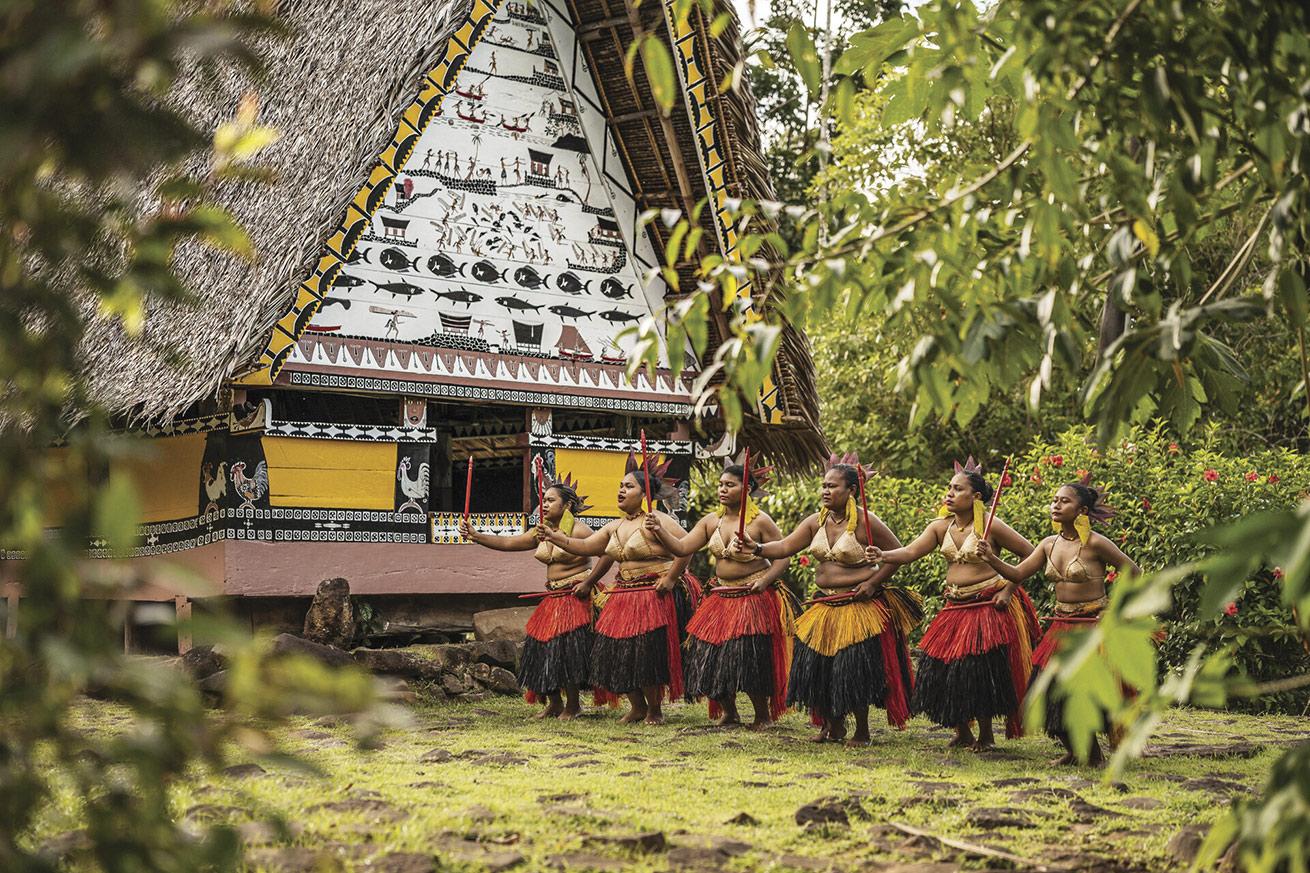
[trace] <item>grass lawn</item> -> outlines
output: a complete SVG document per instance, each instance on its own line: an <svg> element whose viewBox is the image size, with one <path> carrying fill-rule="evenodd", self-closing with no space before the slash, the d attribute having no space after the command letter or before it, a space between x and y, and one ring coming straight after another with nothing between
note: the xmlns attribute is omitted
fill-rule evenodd
<svg viewBox="0 0 1310 873"><path fill-rule="evenodd" d="M710 728L702 706L670 706L665 727L622 727L615 712L594 710L572 723L530 720L533 709L517 699L415 707L409 727L388 732L377 750L358 749L349 726L330 720L296 719L278 733L287 747L324 770L326 779L271 765L200 774L176 790L176 812L190 820L243 822L252 870L522 870L908 870L937 873L958 869L1179 869L1166 846L1184 825L1209 823L1232 797L1259 786L1277 751L1310 735L1305 719L1179 710L1166 720L1147 757L1115 785L1102 784L1098 771L1047 767L1058 748L1043 736L1005 743L990 755L945 749L949 734L916 719L908 730L877 729L872 748L857 750L806 741L813 729L795 713L764 734ZM1010 854L1024 860L971 854L899 828L897 824ZM41 827L43 838L78 826L68 798ZM109 731L121 722L113 707L94 703L86 717ZM813 816L829 820L798 825L798 809L821 801ZM281 816L291 827L283 840L261 821ZM1180 753L1190 746L1209 746L1209 757Z"/></svg>

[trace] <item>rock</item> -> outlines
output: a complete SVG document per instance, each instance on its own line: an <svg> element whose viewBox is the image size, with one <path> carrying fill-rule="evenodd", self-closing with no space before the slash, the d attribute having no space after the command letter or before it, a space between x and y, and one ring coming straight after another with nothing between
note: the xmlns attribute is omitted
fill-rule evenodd
<svg viewBox="0 0 1310 873"><path fill-rule="evenodd" d="M1142 758L1173 757L1182 756L1214 759L1231 758L1250 758L1261 753L1265 747L1261 745L1247 742L1239 742L1230 744L1200 744L1178 743L1149 746L1142 754Z"/></svg>
<svg viewBox="0 0 1310 873"><path fill-rule="evenodd" d="M994 780L988 784L997 787L1013 787L1021 785L1037 783L1039 780L1029 777L1013 777Z"/></svg>
<svg viewBox="0 0 1310 873"><path fill-rule="evenodd" d="M582 850L577 850L550 856L547 860L548 866L565 870L578 870L601 871L601 873L618 873L629 868L631 862L610 857L594 852Z"/></svg>
<svg viewBox="0 0 1310 873"><path fill-rule="evenodd" d="M437 838L440 853L460 863L480 866L494 873L510 869L523 863L524 859L520 853L511 850L487 847L475 841L466 839L457 834L444 834Z"/></svg>
<svg viewBox="0 0 1310 873"><path fill-rule="evenodd" d="M467 644L466 648L470 658L476 662L513 671L517 669L520 648L516 641L508 639L491 639Z"/></svg>
<svg viewBox="0 0 1310 873"><path fill-rule="evenodd" d="M395 676L383 675L375 677L377 692L380 699L388 702L409 704L417 702L418 695L405 678ZM380 748L380 745L376 745L372 748Z"/></svg>
<svg viewBox="0 0 1310 873"><path fill-rule="evenodd" d="M794 854L783 854L777 860L780 866L819 873L835 869L835 862L830 859L816 858Z"/></svg>
<svg viewBox="0 0 1310 873"><path fill-rule="evenodd" d="M1188 790L1203 792L1225 799L1235 794L1249 793L1250 789L1243 784L1228 780L1212 777L1199 777L1193 779L1189 779L1181 783L1181 787Z"/></svg>
<svg viewBox="0 0 1310 873"><path fill-rule="evenodd" d="M859 818L868 819L869 815L865 811L857 798L845 798L827 797L815 801L798 808L794 817L797 824L803 826L812 826L826 824L835 824L848 825L852 814Z"/></svg>
<svg viewBox="0 0 1310 873"><path fill-rule="evenodd" d="M476 823L485 824L494 822L497 816L495 812L486 806L478 804L470 807L465 811L464 815L472 821Z"/></svg>
<svg viewBox="0 0 1310 873"><path fill-rule="evenodd" d="M440 684L441 689L447 694L454 697L462 696L480 690L480 686L469 676L460 673L446 672L441 675Z"/></svg>
<svg viewBox="0 0 1310 873"><path fill-rule="evenodd" d="M519 687L515 674L503 668L478 661L469 668L469 674L481 685L494 693L510 695L518 695Z"/></svg>
<svg viewBox="0 0 1310 873"><path fill-rule="evenodd" d="M442 669L429 660L402 649L378 649L360 648L354 650L351 654L355 662L371 672L411 678L422 678L435 679L441 675Z"/></svg>
<svg viewBox="0 0 1310 873"><path fill-rule="evenodd" d="M922 863L908 863L894 864L879 869L878 873L960 873L961 869L960 865L952 862L924 862Z"/></svg>
<svg viewBox="0 0 1310 873"><path fill-rule="evenodd" d="M1122 805L1131 809L1144 810L1152 810L1157 809L1163 806L1162 801L1152 797L1143 796L1128 798L1122 801Z"/></svg>
<svg viewBox="0 0 1310 873"><path fill-rule="evenodd" d="M745 826L755 826L759 825L759 821L754 817L748 813L743 811L729 819L724 823Z"/></svg>
<svg viewBox="0 0 1310 873"><path fill-rule="evenodd" d="M624 835L593 835L586 837L584 842L589 845L606 845L615 846L632 851L648 854L663 851L666 847L665 835L658 831Z"/></svg>
<svg viewBox="0 0 1310 873"><path fill-rule="evenodd" d="M1071 800L1080 798L1076 792L1069 789L1055 786L1048 786L1039 788L1019 790L1008 795L1012 802L1024 802L1035 801L1047 803L1057 799Z"/></svg>
<svg viewBox="0 0 1310 873"><path fill-rule="evenodd" d="M308 811L325 811L363 816L371 822L399 821L408 817L408 812L382 800L367 798L354 798L338 801L332 801L311 806Z"/></svg>
<svg viewBox="0 0 1310 873"><path fill-rule="evenodd" d="M529 606L480 611L474 614L472 619L475 637L477 641L507 640L513 643L517 643L525 639L527 622L536 607Z"/></svg>
<svg viewBox="0 0 1310 873"><path fill-rule="evenodd" d="M215 651L213 646L195 646L179 659L179 664L185 669L197 680L202 680L227 668L227 659Z"/></svg>
<svg viewBox="0 0 1310 873"><path fill-rule="evenodd" d="M287 823L284 827L280 827L274 823L265 821L249 821L238 824L236 828L240 840L247 846L267 845L286 841L299 837L303 831L303 826L296 823Z"/></svg>
<svg viewBox="0 0 1310 873"><path fill-rule="evenodd" d="M1000 807L979 807L971 810L966 814L966 822L972 826L988 830L1003 828L1030 828L1034 827L1029 813L1020 809Z"/></svg>
<svg viewBox="0 0 1310 873"><path fill-rule="evenodd" d="M336 648L316 643L284 632L275 637L272 643L272 651L278 655L300 655L313 658L331 667L343 667L354 664L354 660L349 653Z"/></svg>
<svg viewBox="0 0 1310 873"><path fill-rule="evenodd" d="M221 772L225 777L241 779L263 775L267 772L260 765L253 763L243 763L224 768Z"/></svg>
<svg viewBox="0 0 1310 873"><path fill-rule="evenodd" d="M227 821L242 815L244 810L236 807L218 804L210 804L206 803L195 805L187 809L183 816L186 820L194 822L206 822Z"/></svg>
<svg viewBox="0 0 1310 873"><path fill-rule="evenodd" d="M347 649L356 635L356 623L350 598L350 589L348 580L337 577L320 581L305 618L302 636L308 641L340 649Z"/></svg>
<svg viewBox="0 0 1310 873"><path fill-rule="evenodd" d="M227 670L222 670L208 676L199 682L199 687L202 693L207 697L213 699L221 698L225 693L229 677Z"/></svg>
<svg viewBox="0 0 1310 873"><path fill-rule="evenodd" d="M1096 805L1079 798L1070 799L1069 810L1081 819L1086 820L1103 817L1120 817L1120 813Z"/></svg>
<svg viewBox="0 0 1310 873"><path fill-rule="evenodd" d="M435 644L433 645L418 645L408 647L408 651L417 657L424 658L433 664L438 672L451 670L470 663L472 656L470 646L461 644Z"/></svg>
<svg viewBox="0 0 1310 873"><path fill-rule="evenodd" d="M392 852L374 858L365 864L355 867L360 871L378 871L378 873L436 873L438 867L435 859L432 855L410 852Z"/></svg>
<svg viewBox="0 0 1310 873"><path fill-rule="evenodd" d="M1190 865L1195 858L1206 836L1208 829L1203 825L1193 824L1185 826L1172 836L1166 846L1166 850L1173 859L1182 865Z"/></svg>
<svg viewBox="0 0 1310 873"><path fill-rule="evenodd" d="M419 759L419 763L444 763L452 760L454 757L448 750L437 748L424 753Z"/></svg>

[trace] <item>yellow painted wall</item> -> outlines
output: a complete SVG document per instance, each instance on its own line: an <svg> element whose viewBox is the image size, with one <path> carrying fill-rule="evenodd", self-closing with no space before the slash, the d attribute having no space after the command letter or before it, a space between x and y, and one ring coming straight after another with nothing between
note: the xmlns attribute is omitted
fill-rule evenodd
<svg viewBox="0 0 1310 873"><path fill-rule="evenodd" d="M263 437L262 444L268 465L270 505L277 507L322 507L394 510L397 454L396 444L370 443L285 437Z"/></svg>
<svg viewBox="0 0 1310 873"><path fill-rule="evenodd" d="M578 484L578 493L584 496L593 507L585 515L612 517L621 514L616 503L619 484L625 473L625 467L628 456L627 452L610 452L594 450L557 449L555 453L555 467L557 477L562 478L568 473ZM652 466L661 460L663 456L651 455L650 460Z"/></svg>
<svg viewBox="0 0 1310 873"><path fill-rule="evenodd" d="M148 523L193 517L197 514L200 470L206 443L205 434L199 433L142 440L131 448L137 450L123 464L135 484L142 511L141 522Z"/></svg>

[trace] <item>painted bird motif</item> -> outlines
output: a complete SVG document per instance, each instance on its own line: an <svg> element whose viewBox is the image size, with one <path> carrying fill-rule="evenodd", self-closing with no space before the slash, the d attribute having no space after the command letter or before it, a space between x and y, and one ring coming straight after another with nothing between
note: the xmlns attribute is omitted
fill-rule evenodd
<svg viewBox="0 0 1310 873"><path fill-rule="evenodd" d="M206 515L219 509L219 502L227 493L227 462L220 462L215 470L212 462L206 462L202 468L202 484L208 501L202 515Z"/></svg>
<svg viewBox="0 0 1310 873"><path fill-rule="evenodd" d="M257 501L267 494L269 482L266 461L259 461L253 476L248 478L245 474L246 464L243 460L231 465L230 475L236 494L243 500L240 509L254 509Z"/></svg>
<svg viewBox="0 0 1310 873"><path fill-rule="evenodd" d="M424 511L419 501L427 500L429 493L429 478L430 468L427 462L420 463L415 479L410 480L409 475L412 463L410 457L402 457L399 462L397 476L401 491L408 499L397 509L397 513L402 513L411 508L420 513Z"/></svg>

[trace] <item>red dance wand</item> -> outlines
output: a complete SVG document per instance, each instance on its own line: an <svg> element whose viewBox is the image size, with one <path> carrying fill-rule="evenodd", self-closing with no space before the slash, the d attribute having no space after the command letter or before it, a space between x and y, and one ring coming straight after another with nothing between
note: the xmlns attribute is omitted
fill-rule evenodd
<svg viewBox="0 0 1310 873"><path fill-rule="evenodd" d="M1007 456L1001 475L994 493L983 535L984 540L988 538L997 509L1010 464L1011 459Z"/></svg>
<svg viewBox="0 0 1310 873"><path fill-rule="evenodd" d="M746 511L750 496L750 448L746 448L743 468L742 496L739 509L739 524L738 537L740 541L744 542L745 538Z"/></svg>
<svg viewBox="0 0 1310 873"><path fill-rule="evenodd" d="M473 457L471 453L468 459L466 479L466 485L463 518L466 523L469 519L470 509L471 488L473 472Z"/></svg>
<svg viewBox="0 0 1310 873"><path fill-rule="evenodd" d="M536 469L536 486L538 501L539 522L545 524L544 509L544 487L543 483L544 475L544 463L541 456L537 455L534 460Z"/></svg>
<svg viewBox="0 0 1310 873"><path fill-rule="evenodd" d="M653 503L651 495L650 477L647 450L647 445L645 432L643 427L640 432L640 442L642 454L643 475L645 487L645 498L647 506L647 512L653 512Z"/></svg>
<svg viewBox="0 0 1310 873"><path fill-rule="evenodd" d="M863 513L866 536L866 545L873 545L872 539L871 524L869 517L869 513L865 490L864 486L865 482L865 475L862 464L857 465L858 485L858 489Z"/></svg>

